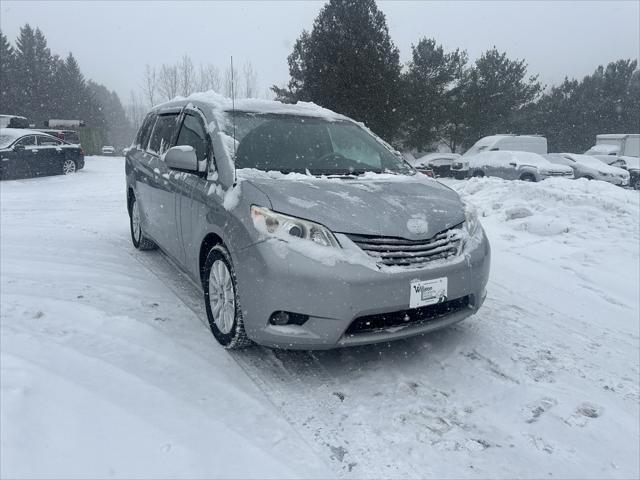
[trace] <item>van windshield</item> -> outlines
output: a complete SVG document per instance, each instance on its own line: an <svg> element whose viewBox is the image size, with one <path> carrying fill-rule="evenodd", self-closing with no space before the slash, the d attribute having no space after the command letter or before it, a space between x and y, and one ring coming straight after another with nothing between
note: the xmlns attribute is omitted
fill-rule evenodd
<svg viewBox="0 0 640 480"><path fill-rule="evenodd" d="M235 137L238 142L236 154L236 168L251 168L267 171L293 172L302 173L308 172L314 175L359 175L367 172L382 173L412 174L414 170L403 160L397 157L374 137L359 126L347 121L331 121L321 118L291 115L235 112ZM231 136L234 128L230 124L225 133Z"/></svg>

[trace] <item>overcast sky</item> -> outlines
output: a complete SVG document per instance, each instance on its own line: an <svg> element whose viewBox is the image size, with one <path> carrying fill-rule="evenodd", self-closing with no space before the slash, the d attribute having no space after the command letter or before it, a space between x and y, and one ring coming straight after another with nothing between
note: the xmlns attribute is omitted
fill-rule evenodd
<svg viewBox="0 0 640 480"><path fill-rule="evenodd" d="M210 62L224 70L233 54L236 66L250 60L256 68L261 93L274 83L283 85L288 79L287 56L301 31L312 27L313 21L324 1L191 2L102 2L88 1L60 2L48 0L43 2L2 0L0 4L0 27L13 44L21 26L28 22L42 30L53 53L65 55L70 51L75 55L85 76L105 85L119 94L124 103L128 102L130 90L139 89L145 64L157 65L174 62L187 52L196 64ZM545 84L552 85L561 82L565 75L579 78L591 72L599 65L621 58L637 59L640 55L640 1L598 1L540 2L536 1L494 2L378 1L379 7L385 13L392 38L399 49L403 63L409 59L412 44L423 36L432 37L449 49L459 48L466 49L472 61L493 45L511 57L527 59L530 73L538 73Z"/></svg>

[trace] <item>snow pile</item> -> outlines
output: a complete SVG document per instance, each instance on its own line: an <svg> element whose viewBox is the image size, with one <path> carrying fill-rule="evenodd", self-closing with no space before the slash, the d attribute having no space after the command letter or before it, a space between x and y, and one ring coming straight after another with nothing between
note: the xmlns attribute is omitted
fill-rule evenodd
<svg viewBox="0 0 640 480"><path fill-rule="evenodd" d="M565 235L567 241L583 241L587 239L606 238L612 241L621 237L638 237L639 213L639 197L637 192L620 188L605 182L584 180L550 179L537 183L504 180L496 178L473 178L467 181L451 185L465 201L475 205L484 221L489 218L496 221L504 222L510 229L524 231L540 236L555 235Z"/></svg>

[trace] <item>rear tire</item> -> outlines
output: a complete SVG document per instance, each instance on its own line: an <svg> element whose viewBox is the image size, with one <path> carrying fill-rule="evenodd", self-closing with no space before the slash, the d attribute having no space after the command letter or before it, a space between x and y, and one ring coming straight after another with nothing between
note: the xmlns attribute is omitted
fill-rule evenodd
<svg viewBox="0 0 640 480"><path fill-rule="evenodd" d="M237 285L235 273L229 252L221 245L216 245L209 252L203 269L202 278L205 305L210 328L217 341L226 349L237 349L249 346L253 343L246 334L244 327L244 322L237 292Z"/></svg>
<svg viewBox="0 0 640 480"><path fill-rule="evenodd" d="M130 209L129 208L130 218L130 229L132 242L135 248L139 250L153 250L158 248L154 242L145 236L143 232L140 218L140 214L136 198L132 194Z"/></svg>
<svg viewBox="0 0 640 480"><path fill-rule="evenodd" d="M65 176L66 175L77 172L77 167L76 162L70 159L66 159L63 161L62 168L62 172Z"/></svg>
<svg viewBox="0 0 640 480"><path fill-rule="evenodd" d="M636 190L640 190L640 175L635 181L633 185L633 188Z"/></svg>

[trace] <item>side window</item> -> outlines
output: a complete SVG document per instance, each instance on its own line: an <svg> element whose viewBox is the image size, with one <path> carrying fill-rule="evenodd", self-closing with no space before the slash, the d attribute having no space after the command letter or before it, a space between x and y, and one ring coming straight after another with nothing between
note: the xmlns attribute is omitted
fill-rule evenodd
<svg viewBox="0 0 640 480"><path fill-rule="evenodd" d="M59 140L51 137L39 136L37 136L37 141L39 146L54 146L61 145L62 141Z"/></svg>
<svg viewBox="0 0 640 480"><path fill-rule="evenodd" d="M192 146L195 150L198 161L207 160L207 145L206 134L202 123L198 118L188 113L185 117L176 142L176 145L185 145Z"/></svg>
<svg viewBox="0 0 640 480"><path fill-rule="evenodd" d="M139 130L138 134L136 138L136 145L138 145L141 150L146 150L148 143L151 131L156 118L155 114L148 114Z"/></svg>
<svg viewBox="0 0 640 480"><path fill-rule="evenodd" d="M149 143L148 150L159 155L165 152L170 147L176 131L178 116L177 114L167 114L158 116L153 129Z"/></svg>
<svg viewBox="0 0 640 480"><path fill-rule="evenodd" d="M17 142L16 142L15 146L19 146L26 147L35 146L36 144L35 136L28 136L24 137Z"/></svg>

